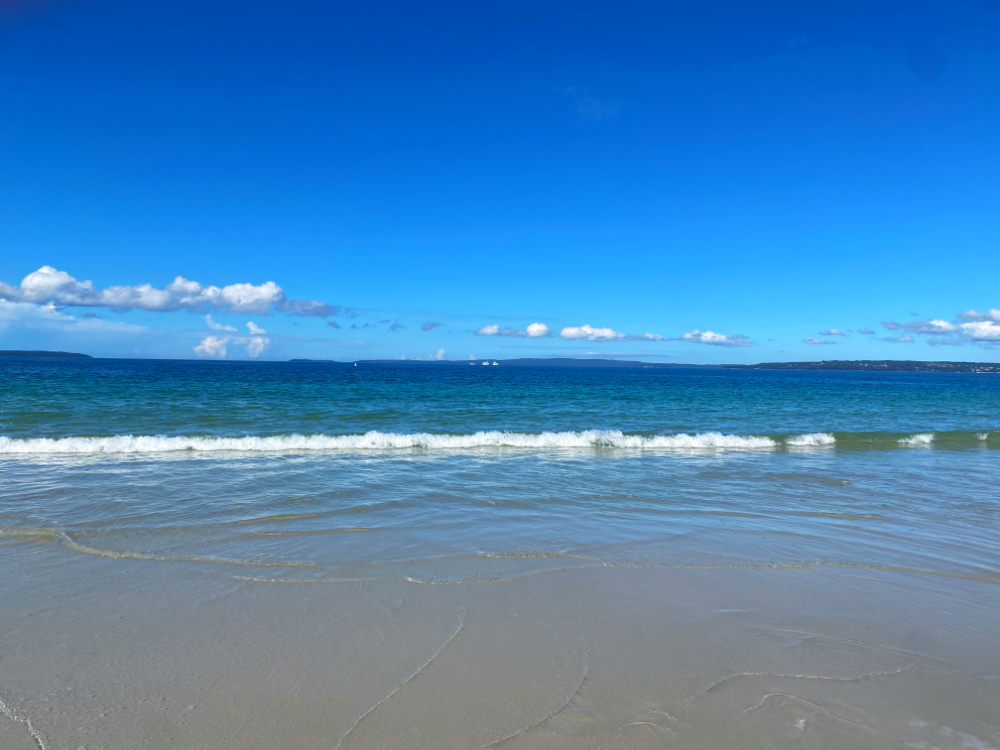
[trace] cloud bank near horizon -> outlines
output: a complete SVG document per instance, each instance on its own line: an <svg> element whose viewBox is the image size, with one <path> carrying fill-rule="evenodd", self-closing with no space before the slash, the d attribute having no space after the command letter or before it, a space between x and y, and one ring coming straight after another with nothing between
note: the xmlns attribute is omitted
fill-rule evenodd
<svg viewBox="0 0 1000 750"><path fill-rule="evenodd" d="M300 340L281 331L282 326L310 325L300 320L274 321L273 338L266 338L267 330L255 321L236 322L222 317L234 314L260 316L279 314L300 318L323 318L329 327L342 327L332 316L358 317L359 311L315 300L289 298L277 282L237 283L224 286L205 285L179 276L161 288L148 284L97 286L91 281L79 279L47 264L28 274L17 285L0 281L0 306L4 306L0 330L17 328L22 339L30 329L68 332L72 328L94 334L138 335L138 329L110 325L114 316L101 313L102 308L118 314L132 310L161 313L184 312L202 316L209 331L166 331L155 334L160 343L175 335L175 346L204 357L244 356L259 357L274 341L280 350L282 341ZM407 330L419 331L421 336L455 335L518 338L552 343L548 348L556 354L556 342L587 342L601 345L610 342L681 342L735 348L756 346L757 334L724 333L700 328L672 337L654 333L631 334L612 328L587 324L556 327L538 321L523 327L504 327L492 322L474 331L453 329L447 318L428 319L426 312L398 311L410 316L402 321L387 318L378 322L389 326L384 330L405 340ZM1000 347L1000 307L968 309L952 317L922 317L882 320L880 336L874 328L826 328L811 336L820 326L799 332L798 341L807 346L841 344L846 347L878 342L887 344L968 345L986 349ZM353 329L374 328L375 323L345 323ZM389 346L383 341L371 340L365 346ZM197 335L197 347L183 337ZM134 335L128 346L138 351ZM71 316L71 307L84 308ZM652 350L650 356L667 356ZM143 329L150 338L154 329ZM432 340L435 348L442 342Z"/></svg>
<svg viewBox="0 0 1000 750"><path fill-rule="evenodd" d="M136 309L154 312L184 311L201 314L213 311L265 315L275 311L302 317L332 317L342 313L345 308L314 300L288 299L280 286L270 280L262 284L238 283L220 287L211 285L207 286L179 276L161 289L149 284L117 285L97 289L91 281L80 281L68 273L46 265L27 275L17 286L0 281L0 300L74 307L106 308L122 312Z"/></svg>
<svg viewBox="0 0 1000 750"><path fill-rule="evenodd" d="M545 324L536 322L529 325L524 329L502 328L497 324L491 324L485 325L476 331L475 335L482 336L524 337L529 338L559 338L565 340L571 340L597 342L647 341L661 341L665 339L662 335L649 333L638 335L622 333L607 327L599 328L586 324L579 326L568 326L563 328L557 333L553 331Z"/></svg>
<svg viewBox="0 0 1000 750"><path fill-rule="evenodd" d="M696 328L694 331L684 334L680 337L672 340L685 341L716 346L735 347L745 347L753 345L748 336L741 334L726 335L717 333L710 330L702 331Z"/></svg>
<svg viewBox="0 0 1000 750"><path fill-rule="evenodd" d="M890 320L882 323L885 329L900 334L895 337L887 337L882 340L894 343L914 343L914 335L926 336L928 344L937 345L959 345L970 343L988 347L1000 344L1000 309L993 308L983 312L972 310L967 310L956 317L954 322L934 318L904 323Z"/></svg>
<svg viewBox="0 0 1000 750"><path fill-rule="evenodd" d="M596 342L677 341L728 347L745 347L753 345L749 337L743 334L721 334L708 330L702 331L698 329L669 339L660 334L650 333L638 334L629 334L620 332L608 327L594 327L588 324L564 327L557 333L543 323L532 323L524 329L502 328L497 324L488 324L475 331L476 336L522 337L527 338L558 338L563 340Z"/></svg>

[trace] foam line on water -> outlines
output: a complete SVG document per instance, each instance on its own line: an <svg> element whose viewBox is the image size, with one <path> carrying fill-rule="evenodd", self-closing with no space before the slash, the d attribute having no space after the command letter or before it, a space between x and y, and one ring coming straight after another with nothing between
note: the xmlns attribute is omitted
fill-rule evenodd
<svg viewBox="0 0 1000 750"><path fill-rule="evenodd" d="M18 438L0 437L0 455L25 455L142 454L188 452L303 452L324 451L347 452L374 452L413 449L440 451L486 448L508 448L546 450L570 448L602 448L636 450L768 450L778 447L778 441L768 436L742 436L715 432L648 436L632 435L610 430L525 433L486 431L464 434L397 433L372 431L353 435L286 435L229 437L143 436L124 435L105 437Z"/></svg>
<svg viewBox="0 0 1000 750"><path fill-rule="evenodd" d="M557 555L583 562L593 561L592 564L570 565L524 572L502 577L478 579L422 579L405 575L382 578L366 577L301 579L297 578L273 578L229 575L232 580L266 583L306 583L329 584L394 581L418 584L440 585L500 583L541 575L589 569L664 569L687 570L761 570L832 569L852 569L906 573L976 581L1000 586L1000 578L995 575L947 571L855 561L805 561L781 563L713 564L617 564L575 555ZM319 568L316 563L293 561L267 561L237 560L207 557L171 557L103 550L80 544L59 529L0 526L0 538L12 538L24 541L61 543L66 549L84 554L115 559L129 559L159 562L189 562L265 568ZM473 557L502 558L521 557L514 555L484 553L478 554L434 557L414 560L409 563L443 559L459 559ZM383 567L380 563L367 567Z"/></svg>
<svg viewBox="0 0 1000 750"><path fill-rule="evenodd" d="M647 435L630 434L617 430L538 432L479 431L468 433L403 433L374 431L352 434L293 434L262 436L186 436L140 435L41 437L0 437L0 457L155 455L180 457L198 455L291 453L296 454L315 453L366 454L405 452L439 453L488 450L547 451L572 450L639 452L673 451L685 452L825 450L835 447L846 449L866 449L998 447L994 431L961 431L900 433L870 432L818 432L799 434L767 434L745 435L714 432Z"/></svg>
<svg viewBox="0 0 1000 750"><path fill-rule="evenodd" d="M5 702L0 698L0 715L4 715L13 721L22 724L34 742L40 750L47 750L47 747L41 735L28 717Z"/></svg>

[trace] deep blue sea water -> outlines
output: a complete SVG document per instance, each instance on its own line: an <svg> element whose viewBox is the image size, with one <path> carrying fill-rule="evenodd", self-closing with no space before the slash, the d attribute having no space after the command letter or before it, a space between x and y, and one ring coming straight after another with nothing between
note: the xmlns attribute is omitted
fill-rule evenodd
<svg viewBox="0 0 1000 750"><path fill-rule="evenodd" d="M527 574L552 565L849 565L911 568L974 578L1000 577L1000 375L967 374L370 365L354 366L323 363L213 363L176 361L0 359L0 524L6 537L62 542L80 553L276 565L280 575L486 579Z"/></svg>

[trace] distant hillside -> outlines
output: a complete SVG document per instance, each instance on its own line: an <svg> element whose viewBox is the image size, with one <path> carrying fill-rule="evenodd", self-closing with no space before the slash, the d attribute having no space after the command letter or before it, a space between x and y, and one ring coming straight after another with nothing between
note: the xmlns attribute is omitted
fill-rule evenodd
<svg viewBox="0 0 1000 750"><path fill-rule="evenodd" d="M90 355L78 353L55 351L14 350L0 350L0 357L30 357L53 358L92 358Z"/></svg>
<svg viewBox="0 0 1000 750"><path fill-rule="evenodd" d="M724 367L732 369L800 370L878 371L909 372L953 372L976 373L1000 373L1000 363L959 362L939 361L935 362L898 360L833 360L816 362L776 362L751 365L725 365Z"/></svg>

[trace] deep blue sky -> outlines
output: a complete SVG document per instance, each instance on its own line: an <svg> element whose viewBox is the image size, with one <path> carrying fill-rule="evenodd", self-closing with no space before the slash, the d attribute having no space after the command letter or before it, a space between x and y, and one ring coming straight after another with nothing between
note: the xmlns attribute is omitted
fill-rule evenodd
<svg viewBox="0 0 1000 750"><path fill-rule="evenodd" d="M850 358L996 359L1000 330L988 313L1000 302L1000 2L898 2L425 2L0 0L0 280L10 285L0 311L0 348L69 348L103 355L189 356L207 334L227 343L227 357L245 357L247 320L269 331L260 357L425 357L599 355L691 362ZM276 282L287 298L347 307L335 317L296 316L272 306L248 314L229 304L154 305L125 312L96 299L76 307L65 292L25 294L20 279L46 265L95 285L166 285L179 275L206 285ZM628 335L611 341L563 340L558 332L584 324ZM548 337L475 336L485 325L520 331L538 321L549 327ZM717 346L682 336L707 329L726 337ZM242 333L209 331L203 314ZM933 318L955 329L929 336ZM628 340L649 332L663 340ZM221 355L218 343L200 354Z"/></svg>

